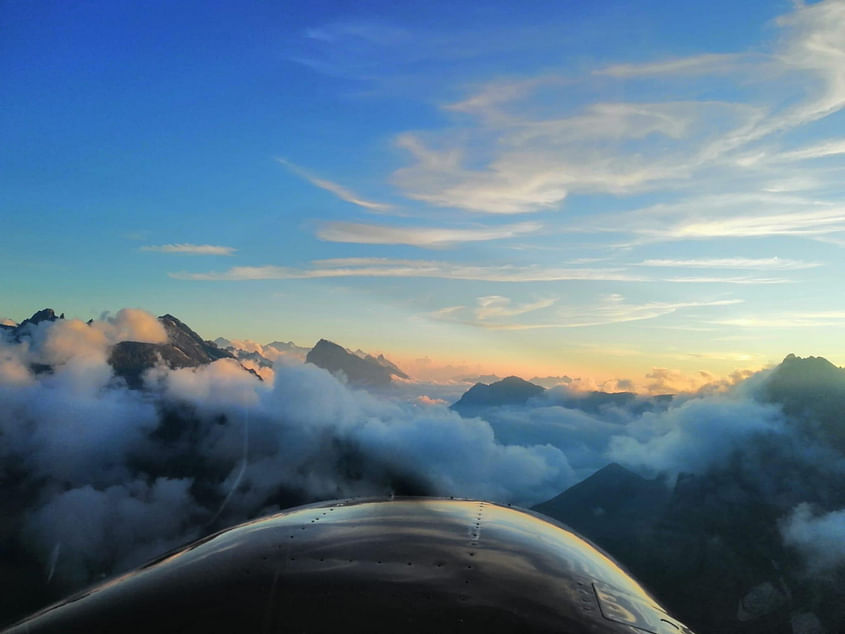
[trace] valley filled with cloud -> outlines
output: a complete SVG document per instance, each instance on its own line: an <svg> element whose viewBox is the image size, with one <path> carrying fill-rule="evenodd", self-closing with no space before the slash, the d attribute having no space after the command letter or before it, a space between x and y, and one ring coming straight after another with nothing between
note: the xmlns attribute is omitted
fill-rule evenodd
<svg viewBox="0 0 845 634"><path fill-rule="evenodd" d="M687 621L744 632L784 616L785 597L790 597L786 615L804 612L831 624L843 616L838 599L845 573L845 497L839 484L845 472L845 432L838 412L845 401L845 372L820 358L787 358L778 366L693 392L657 395L575 389L562 382L548 388L515 378L475 386L453 405L420 392L436 382L418 382L385 359L321 344L357 369L385 368L386 374L333 373L298 356L281 355L269 365L253 346L218 348L172 317L156 317L135 308L86 323L44 311L18 326L4 326L0 343L0 434L2 441L3 570L24 580L3 602L4 619L68 590L129 569L165 551L230 525L310 501L363 496L425 495L479 498L531 508L591 482L613 464L640 483L658 483L650 529L640 535L592 536L653 585L667 582L627 549L614 553L614 538L671 560L672 540L709 540L721 557L739 558L736 564L719 564L737 603L762 583L778 583L778 602L740 622L732 611L687 616L683 600L675 607ZM620 512L616 482L596 491L588 515ZM157 351L136 382L127 353L143 349ZM762 563L734 543L736 532L759 542L770 563ZM698 574L695 584L715 602L723 593ZM674 513L672 538L649 533ZM246 368L246 361L264 360L265 374ZM202 349L222 358L197 360ZM182 361L170 356L173 350L189 351ZM583 516L562 517L576 525ZM687 574L679 559L677 575Z"/></svg>

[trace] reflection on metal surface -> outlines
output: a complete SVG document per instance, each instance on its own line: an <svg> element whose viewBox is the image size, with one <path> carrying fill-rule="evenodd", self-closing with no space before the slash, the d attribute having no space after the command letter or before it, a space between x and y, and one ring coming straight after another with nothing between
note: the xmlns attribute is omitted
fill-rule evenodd
<svg viewBox="0 0 845 634"><path fill-rule="evenodd" d="M527 512L486 502L424 498L336 502L302 507L223 531L46 610L10 629L9 633L145 631L167 632L334 631L341 629L380 631L590 632L595 634L644 631L661 634L661 618L669 628L674 622L648 593L608 556L561 525Z"/></svg>
<svg viewBox="0 0 845 634"><path fill-rule="evenodd" d="M619 590L598 582L594 582L593 587L598 598L601 611L604 617L612 621L630 625L654 634L660 634L660 614L650 606L642 603L633 597L627 596Z"/></svg>

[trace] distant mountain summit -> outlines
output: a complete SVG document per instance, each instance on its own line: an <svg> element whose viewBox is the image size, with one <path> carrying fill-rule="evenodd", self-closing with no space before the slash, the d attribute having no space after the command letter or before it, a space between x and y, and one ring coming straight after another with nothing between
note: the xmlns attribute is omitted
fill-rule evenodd
<svg viewBox="0 0 845 634"><path fill-rule="evenodd" d="M55 321L59 319L64 319L64 314L57 316L54 310L50 308L45 308L38 311L28 318L19 324L15 325L5 324L0 324L0 332L8 332L13 340L20 341L20 337L33 327L45 321Z"/></svg>
<svg viewBox="0 0 845 634"><path fill-rule="evenodd" d="M364 353L365 356L351 352L337 344L322 338L308 353L306 357L306 362L325 369L337 376L343 376L352 384L377 387L390 385L393 376L407 380L407 375L394 364L386 359L381 354L377 357Z"/></svg>
<svg viewBox="0 0 845 634"><path fill-rule="evenodd" d="M790 354L772 372L762 388L762 399L780 404L785 414L807 434L832 445L840 452L845 453L845 385L845 370L834 365L824 358L811 356L803 358Z"/></svg>
<svg viewBox="0 0 845 634"><path fill-rule="evenodd" d="M263 345L250 340L230 340L219 336L214 342L219 348L230 351L239 361L252 364L260 368L272 368L275 362L281 358L285 358L303 362L310 348L299 346L292 342L286 342L274 341Z"/></svg>
<svg viewBox="0 0 845 634"><path fill-rule="evenodd" d="M282 353L285 353L293 355L306 355L311 350L305 347L299 346L290 341L286 342L274 341L267 344L265 347L274 349Z"/></svg>
<svg viewBox="0 0 845 634"><path fill-rule="evenodd" d="M231 353L220 348L213 341L205 341L188 326L172 315L166 314L157 318L164 327L168 337L168 343L147 343L132 341L123 341L113 346L109 360L116 376L122 377L131 388L140 388L143 383L142 378L143 372L152 367L161 360L170 368L197 367L224 358L235 358Z"/></svg>
<svg viewBox="0 0 845 634"><path fill-rule="evenodd" d="M488 407L493 407L505 405L522 405L532 398L544 393L546 389L516 376L511 376L491 384L477 383L461 396L462 397L450 407L460 413L470 414Z"/></svg>

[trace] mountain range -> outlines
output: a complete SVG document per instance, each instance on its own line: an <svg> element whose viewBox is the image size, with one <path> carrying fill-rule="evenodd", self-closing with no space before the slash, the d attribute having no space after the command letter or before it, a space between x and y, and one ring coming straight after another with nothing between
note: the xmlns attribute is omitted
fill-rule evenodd
<svg viewBox="0 0 845 634"><path fill-rule="evenodd" d="M263 346L249 342L248 347L240 347L237 343L221 337L213 341L204 340L186 324L172 315L166 314L157 318L165 330L168 339L167 343L150 343L134 341L121 341L113 346L108 360L116 376L122 378L130 388L138 389L143 386L143 373L158 363L163 363L171 369L202 366L220 359L230 358L239 361L244 370L262 379L251 364L261 368L272 368L274 362L281 356L293 357L325 369L353 385L364 387L383 387L389 385L394 377L407 380L409 376L381 354L374 356L359 350L353 352L325 339L319 340L311 350L289 342L274 341ZM64 318L64 314L57 316L52 308L44 308L17 325L0 324L0 332L5 332L15 342L31 333L31 328L45 321L54 321ZM31 369L37 372L51 371L49 367L40 365Z"/></svg>
<svg viewBox="0 0 845 634"><path fill-rule="evenodd" d="M451 405L452 409L466 416L480 415L492 408L511 406L521 406L549 391L549 389L516 376L512 376L487 384L478 382L464 393L459 400ZM553 392L556 405L598 415L609 408L623 408L635 415L667 408L673 399L672 395L661 395L650 397L644 397L632 392L607 392L599 391L581 392L558 386Z"/></svg>
<svg viewBox="0 0 845 634"><path fill-rule="evenodd" d="M818 634L845 631L845 566L840 562L821 570L783 536L787 521L799 508L826 522L813 525L840 539L808 533L819 558L845 552L835 523L845 507L845 371L821 357L800 358L790 354L776 368L760 373L742 396L743 402L765 410L779 424L745 443L721 449L718 461L649 478L613 462L534 508L568 525L607 551L643 581L675 613L701 634ZM547 416L563 416L566 409L579 410L580 419L599 426L624 409L634 422L613 422L621 434L662 414L690 410L704 399L700 395L645 397L630 393L581 392L543 387L515 376L472 386L451 408L463 416L482 416L491 422L498 407L510 415L541 406ZM241 455L203 454L198 448L221 434L222 419L206 420L197 412L161 401L158 406L159 424L139 445L129 463L143 483L159 477L191 480L192 495L211 510L225 504L226 493L219 487ZM43 478L35 472L28 477L28 452L0 464L0 474L8 485L0 487L0 566L15 581L0 600L0 622L54 592L22 545L24 509L41 495ZM248 350L205 340L171 314L157 318L167 332L168 343L120 342L112 347L108 362L129 387L140 388L144 371L159 362L171 368L198 367L224 358L246 363ZM305 359L357 385L380 388L408 377L386 358L348 350L323 338L307 354ZM337 452L337 469L356 482L366 477L372 458L356 452L355 447L333 441L320 451ZM63 319L51 309L43 309L18 325L0 324L4 341L23 343L43 323ZM312 501L303 492L280 481L272 496L257 502L254 511ZM267 360L268 349L298 353L296 345L276 342L252 351ZM6 440L25 430L14 413L7 418ZM496 431L498 442L511 446L531 444L525 439L503 440ZM450 416L448 425L484 425ZM718 395L711 415L731 397ZM73 495L95 495L95 489L82 487ZM37 375L53 371L47 366L31 368ZM67 484L58 482L48 490L61 493ZM515 416L515 430L529 419ZM118 381L109 388L129 394ZM679 419L665 419L677 427Z"/></svg>

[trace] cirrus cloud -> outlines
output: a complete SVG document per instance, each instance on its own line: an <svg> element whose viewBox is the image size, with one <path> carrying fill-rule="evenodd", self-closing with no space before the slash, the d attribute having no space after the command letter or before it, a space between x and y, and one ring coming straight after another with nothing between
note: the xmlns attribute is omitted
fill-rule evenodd
<svg viewBox="0 0 845 634"><path fill-rule="evenodd" d="M498 240L534 233L542 228L542 224L530 222L490 227L478 227L465 229L422 227L393 227L381 225L341 222L332 222L322 225L316 235L323 240L333 242L368 244L402 244L426 248L434 248L454 245L459 243Z"/></svg>
<svg viewBox="0 0 845 634"><path fill-rule="evenodd" d="M173 254L190 255L210 255L231 256L238 250L234 247L206 244L175 243L160 245L151 245L139 247L141 251Z"/></svg>

